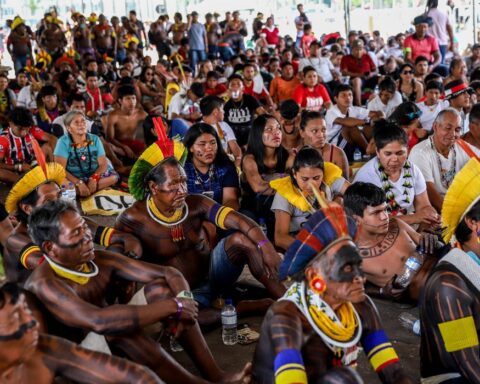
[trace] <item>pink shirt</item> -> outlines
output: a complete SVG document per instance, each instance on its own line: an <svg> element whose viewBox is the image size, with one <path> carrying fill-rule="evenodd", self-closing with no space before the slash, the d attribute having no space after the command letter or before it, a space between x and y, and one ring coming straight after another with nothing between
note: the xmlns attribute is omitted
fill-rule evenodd
<svg viewBox="0 0 480 384"><path fill-rule="evenodd" d="M429 29L429 33L437 39L439 45L448 45L449 41L449 36L447 32L448 19L448 15L444 12L437 8L433 8L429 10L427 15L432 18L433 22L432 26Z"/></svg>
<svg viewBox="0 0 480 384"><path fill-rule="evenodd" d="M412 62L419 56L425 56L431 64L434 61L433 54L435 51L439 51L439 46L436 38L432 36L427 34L424 38L420 40L415 37L415 34L411 34L405 39L404 46L405 49L410 49L412 54Z"/></svg>

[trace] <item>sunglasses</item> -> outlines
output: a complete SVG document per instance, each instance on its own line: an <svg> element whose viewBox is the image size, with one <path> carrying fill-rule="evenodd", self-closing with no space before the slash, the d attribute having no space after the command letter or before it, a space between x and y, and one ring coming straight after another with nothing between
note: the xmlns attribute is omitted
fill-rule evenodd
<svg viewBox="0 0 480 384"><path fill-rule="evenodd" d="M413 71L404 71L403 74L407 75L408 74L413 74Z"/></svg>

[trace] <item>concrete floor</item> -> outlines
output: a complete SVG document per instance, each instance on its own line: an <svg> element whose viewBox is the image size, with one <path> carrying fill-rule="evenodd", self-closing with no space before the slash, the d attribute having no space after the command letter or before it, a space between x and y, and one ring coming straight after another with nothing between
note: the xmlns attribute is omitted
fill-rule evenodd
<svg viewBox="0 0 480 384"><path fill-rule="evenodd" d="M407 305L389 302L381 300L374 300L380 314L385 331L392 341L406 371L414 380L414 382L419 382L419 346L420 338L404 328L403 329L398 320L399 313L406 311L418 316L418 310ZM240 345L230 346L225 346L222 341L221 336L221 328L205 333L206 340L211 349L213 354L221 368L227 371L238 371L242 369L247 362L251 361L255 349L256 343L245 346ZM380 381L362 352L357 369L364 380L365 384L371 384L380 383ZM185 352L176 352L171 354L187 369L193 372L198 372ZM239 324L248 323L250 327L258 331L261 327L262 317L258 316L239 319ZM113 225L115 217L110 217L92 216L102 225ZM4 201L8 189L3 185L0 186L0 201ZM0 281L2 272L0 268Z"/></svg>

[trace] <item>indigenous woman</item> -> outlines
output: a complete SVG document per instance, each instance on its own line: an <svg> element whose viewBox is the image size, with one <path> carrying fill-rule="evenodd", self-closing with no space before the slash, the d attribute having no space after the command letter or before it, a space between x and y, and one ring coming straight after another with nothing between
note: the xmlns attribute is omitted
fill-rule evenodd
<svg viewBox="0 0 480 384"><path fill-rule="evenodd" d="M165 95L160 79L154 76L154 72L153 68L149 67L143 67L138 84L141 95L141 103L144 108L146 112L150 113L154 112L161 113L163 110L163 106Z"/></svg>
<svg viewBox="0 0 480 384"><path fill-rule="evenodd" d="M242 161L242 168L244 177L242 181L244 194L242 200L242 212L258 220L264 219L269 232L269 238L273 238L274 224L274 216L272 211L270 210L275 190L270 187L269 181L285 176L286 166L289 155L287 150L282 147L282 134L279 122L273 115L263 114L256 118L253 122L253 126L249 135L247 149L244 157Z"/></svg>
<svg viewBox="0 0 480 384"><path fill-rule="evenodd" d="M327 128L325 119L321 113L313 111L304 111L301 116L300 129L300 134L303 140L304 145L311 146L319 151L323 159L338 166L342 171L343 177L347 179L349 178L349 165L347 157L344 151L335 145L327 142L326 130Z"/></svg>
<svg viewBox="0 0 480 384"><path fill-rule="evenodd" d="M184 137L184 144L188 152L188 156L184 168L187 176L188 190L189 193L202 194L213 199L218 203L232 208L238 211L239 207L239 181L237 172L234 165L225 153L215 130L211 125L204 123L198 123L191 126Z"/></svg>
<svg viewBox="0 0 480 384"><path fill-rule="evenodd" d="M106 157L104 148L98 136L87 132L86 120L84 114L79 111L72 110L65 115L64 122L68 132L58 140L54 153L55 160L65 168L68 180L74 183L78 194L82 197L86 197L91 195L98 191L108 187L116 183L119 177Z"/></svg>
<svg viewBox="0 0 480 384"><path fill-rule="evenodd" d="M386 194L389 214L398 217L409 224L424 224L430 226L439 224L439 217L428 198L425 180L420 170L412 163L407 160L407 136L404 130L394 123L381 120L375 124L374 138L377 156L368 162L357 172L354 181L369 182L383 189Z"/></svg>
<svg viewBox="0 0 480 384"><path fill-rule="evenodd" d="M400 127L404 129L407 135L408 139L408 148L409 150L419 142L424 139L428 136L428 131L421 126L420 119L422 112L416 104L415 102L407 101L397 106L397 107L390 116L390 120L396 122Z"/></svg>
<svg viewBox="0 0 480 384"><path fill-rule="evenodd" d="M340 195L346 189L349 184L342 176L341 169L331 163L325 163L317 149L309 147L304 147L296 155L291 173L289 176L271 181L270 185L276 192L271 208L275 215L275 246L286 251L293 242L295 236L310 216L318 209L313 192L312 186L320 190L327 200L331 201L335 195Z"/></svg>

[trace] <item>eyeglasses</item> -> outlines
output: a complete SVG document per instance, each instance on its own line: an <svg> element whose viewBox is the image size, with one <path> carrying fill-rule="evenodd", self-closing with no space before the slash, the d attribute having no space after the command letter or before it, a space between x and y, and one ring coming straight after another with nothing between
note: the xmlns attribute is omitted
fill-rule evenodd
<svg viewBox="0 0 480 384"><path fill-rule="evenodd" d="M404 71L403 74L408 75L409 74L413 74L413 71Z"/></svg>

